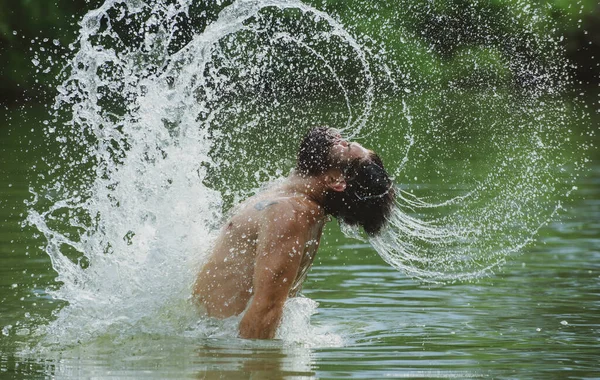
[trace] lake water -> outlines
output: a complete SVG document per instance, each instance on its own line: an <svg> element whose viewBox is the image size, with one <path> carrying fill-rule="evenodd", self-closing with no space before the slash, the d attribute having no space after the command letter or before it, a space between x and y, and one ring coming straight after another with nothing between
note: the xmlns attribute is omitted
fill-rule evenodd
<svg viewBox="0 0 600 380"><path fill-rule="evenodd" d="M27 350L40 339L33 335L37 325L50 323L52 313L65 304L48 296L45 288L57 286L49 258L41 247L44 240L30 227L20 227L27 211L23 201L30 198L28 170L45 152L35 150L30 142L40 138L35 121L40 115L34 110L11 110L8 120L0 129L0 329L0 378L54 377L59 378L250 378L495 378L584 379L599 378L600 303L600 167L595 160L577 183L578 190L559 218L540 230L536 239L491 276L474 282L434 285L419 283L387 265L368 244L344 237L333 222L327 228L321 249L304 288L304 295L320 304L308 325L304 320L312 307L304 307L299 321L286 324L299 328L286 334L302 336L299 343L282 340L259 342L215 335L199 337L169 330L131 333L124 337L113 331L98 337L47 350L42 354Z"/></svg>
<svg viewBox="0 0 600 380"><path fill-rule="evenodd" d="M78 39L67 55L47 59L58 46L54 41L40 42L35 61L42 73L67 63L56 83L58 96L51 112L28 104L2 111L7 115L0 120L0 378L365 378L496 378L583 379L600 378L600 165L597 154L598 88L571 92L559 41L549 30L532 34L527 23L540 20L535 9L523 8L524 25L513 25L513 16L498 21L524 34L506 44L502 36L480 36L451 58L429 49L417 20L381 24L391 52L350 24L351 34L336 16L295 0L238 0L207 13L193 7L193 0L173 2L105 2L100 9L85 14ZM338 126L344 134L379 152L395 182L398 198L388 228L382 238L368 240L334 221L326 227L321 247L300 297L288 301L275 341L253 341L237 339L236 319L220 321L199 318L189 299L194 276L227 209L266 182L286 175L292 165L298 139L313 125ZM531 61L520 53L530 42L541 60ZM364 26L363 12L351 13L344 22ZM373 6L373 25L378 25L377 6Z"/></svg>

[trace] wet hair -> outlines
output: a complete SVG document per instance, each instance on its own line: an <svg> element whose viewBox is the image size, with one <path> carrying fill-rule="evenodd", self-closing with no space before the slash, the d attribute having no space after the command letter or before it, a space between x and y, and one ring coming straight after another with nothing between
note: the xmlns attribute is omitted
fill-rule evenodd
<svg viewBox="0 0 600 380"><path fill-rule="evenodd" d="M383 163L377 155L373 153L366 159L359 159L353 160L345 171L346 187L344 191L340 192L328 190L325 197L324 208L327 213L335 217L341 222L353 226L361 226L369 236L373 236L379 233L386 223L393 207L395 195L391 180L384 168Z"/></svg>
<svg viewBox="0 0 600 380"><path fill-rule="evenodd" d="M326 127L316 127L307 132L301 142L297 157L296 171L304 175L316 176L322 174L335 165L330 156L330 152L335 142L335 138L330 129Z"/></svg>

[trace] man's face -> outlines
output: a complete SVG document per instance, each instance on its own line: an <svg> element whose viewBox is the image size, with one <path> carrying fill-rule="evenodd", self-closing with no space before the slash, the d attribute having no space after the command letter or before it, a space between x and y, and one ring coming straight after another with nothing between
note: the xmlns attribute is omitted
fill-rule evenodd
<svg viewBox="0 0 600 380"><path fill-rule="evenodd" d="M340 133L332 129L331 132L334 137L334 143L330 153L332 158L338 162L347 163L355 159L365 159L369 157L371 151L365 148L358 143L354 142L350 142L342 137Z"/></svg>
<svg viewBox="0 0 600 380"><path fill-rule="evenodd" d="M324 206L327 213L350 225L359 225L370 235L376 235L384 226L393 207L395 194L392 182L384 168L381 159L373 152L366 149L357 143L352 143L342 138L340 134L330 133L332 144L329 154L329 159L339 164L342 169L334 169L340 171L344 178L344 186L338 190L332 186L325 194Z"/></svg>

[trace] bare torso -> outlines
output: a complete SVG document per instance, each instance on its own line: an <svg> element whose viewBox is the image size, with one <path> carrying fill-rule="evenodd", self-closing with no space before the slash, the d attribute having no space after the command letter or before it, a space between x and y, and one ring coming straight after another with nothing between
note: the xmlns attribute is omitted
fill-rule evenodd
<svg viewBox="0 0 600 380"><path fill-rule="evenodd" d="M289 222L277 219L282 215L292 215L289 232L289 237L300 241L299 249L291 248L289 254L290 258L301 254L300 264L294 278L284 279L284 281L293 281L288 296L293 297L298 293L316 254L325 220L325 216L320 206L312 200L301 194L289 193L280 188L273 188L249 199L236 208L232 216L225 224L220 232L210 256L199 273L194 288L195 298L209 316L224 318L240 314L245 310L254 293L253 287L257 258L264 246L259 244L267 238L270 224Z"/></svg>

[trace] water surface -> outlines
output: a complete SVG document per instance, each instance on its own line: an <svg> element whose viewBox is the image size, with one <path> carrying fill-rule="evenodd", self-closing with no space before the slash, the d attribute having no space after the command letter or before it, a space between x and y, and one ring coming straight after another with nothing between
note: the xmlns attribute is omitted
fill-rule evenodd
<svg viewBox="0 0 600 380"><path fill-rule="evenodd" d="M598 346L600 342L600 167L595 160L590 165L591 170L580 177L578 187L558 219L541 229L536 240L489 277L473 282L439 285L423 284L390 267L365 243L345 237L333 222L327 227L321 249L304 288L304 296L320 303L308 326L299 315L298 330L287 333L303 336L299 343L278 340L267 342L246 341L217 334L205 338L168 331L178 316L165 314L165 331L142 331L122 337L118 332L110 331L99 337L46 351L43 356L26 351L40 338L33 336L37 326L46 324L63 303L48 296L46 288L59 286L39 234L30 227L21 227L27 208L23 201L30 198L28 172L44 153L33 149L29 141L43 138L36 131L35 111L12 110L9 115L12 123L0 126L0 330L0 377L15 378L48 377L66 378L105 377L170 378L445 378L600 378Z"/></svg>

